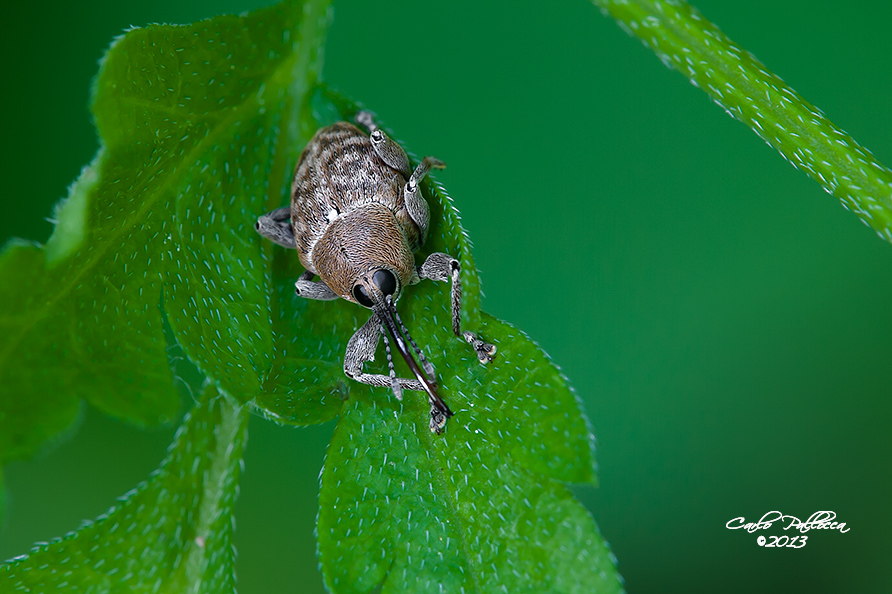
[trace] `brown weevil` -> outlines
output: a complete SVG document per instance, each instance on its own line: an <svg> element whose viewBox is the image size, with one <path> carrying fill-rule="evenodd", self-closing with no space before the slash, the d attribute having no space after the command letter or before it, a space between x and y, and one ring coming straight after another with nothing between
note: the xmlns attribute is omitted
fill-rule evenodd
<svg viewBox="0 0 892 594"><path fill-rule="evenodd" d="M290 204L261 216L254 227L260 235L286 248L296 249L305 271L296 282L296 295L315 300L343 299L373 310L370 319L348 340L343 369L349 378L374 386L390 387L399 400L403 389L426 391L431 409L430 429L439 434L453 413L438 393L434 368L412 338L394 307L405 287L427 279L438 281L451 280L451 308L453 332L473 347L481 364L491 361L497 348L479 339L473 332L460 332L461 287L459 261L445 253L432 253L421 266L416 266L413 254L425 243L431 213L418 185L431 169L446 167L440 160L426 156L413 171L402 147L377 127L370 112L358 112L355 122L369 130L368 135L352 123L340 122L318 130L301 154L292 183ZM384 338L390 376L364 373L363 364L372 360L380 337ZM391 340L417 379L398 378L395 373L390 348ZM416 363L408 344L419 357Z"/></svg>

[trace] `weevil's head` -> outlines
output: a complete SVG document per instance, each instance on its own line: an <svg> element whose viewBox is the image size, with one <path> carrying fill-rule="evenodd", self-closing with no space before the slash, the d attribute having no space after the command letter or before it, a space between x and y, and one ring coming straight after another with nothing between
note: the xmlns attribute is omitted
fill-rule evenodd
<svg viewBox="0 0 892 594"><path fill-rule="evenodd" d="M428 396L431 403L431 429L438 433L452 412L438 394L433 366L428 362L402 322L394 304L406 286L418 281L414 258L407 236L394 215L386 206L374 203L365 205L332 221L313 248L312 259L316 272L329 288L344 299L372 310L388 343L398 351ZM417 353L420 363L413 358L412 349ZM401 388L395 383L394 390L397 394Z"/></svg>
<svg viewBox="0 0 892 594"><path fill-rule="evenodd" d="M414 256L405 233L393 213L385 206L373 202L333 220L313 247L312 256L313 266L320 277L331 290L344 299L374 310L374 304L382 304L387 296L395 303L401 295L404 287L417 280Z"/></svg>

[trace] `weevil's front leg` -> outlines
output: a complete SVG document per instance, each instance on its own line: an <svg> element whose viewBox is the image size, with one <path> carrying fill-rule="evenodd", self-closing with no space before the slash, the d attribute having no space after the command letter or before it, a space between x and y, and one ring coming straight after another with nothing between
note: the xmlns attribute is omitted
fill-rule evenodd
<svg viewBox="0 0 892 594"><path fill-rule="evenodd" d="M369 320L352 336L347 345L344 363L344 372L350 378L369 385L381 387L391 387L398 399L402 398L402 389L424 391L424 388L419 380L399 378L395 376L392 365L390 360L391 377L378 374L366 374L362 369L365 363L374 360L374 354L381 335L381 322L374 313Z"/></svg>
<svg viewBox="0 0 892 594"><path fill-rule="evenodd" d="M259 217L255 224L255 230L262 236L285 248L296 249L296 244L291 223L290 210L290 206L286 206L274 210Z"/></svg>
<svg viewBox="0 0 892 594"><path fill-rule="evenodd" d="M326 301L338 299L340 297L333 291L322 281L312 281L314 274L309 271L304 271L295 284L296 289L295 292L298 296L310 299Z"/></svg>
<svg viewBox="0 0 892 594"><path fill-rule="evenodd" d="M421 194L418 184L429 172L432 168L441 169L445 168L445 163L433 157L426 156L411 175L403 190L404 201L408 214L418 227L420 232L421 241L422 245L426 239L429 223L430 213L428 204Z"/></svg>
<svg viewBox="0 0 892 594"><path fill-rule="evenodd" d="M403 176L409 176L411 172L409 161L405 152L401 146L395 141L386 135L386 133L379 129L371 113L367 111L362 111L357 114L356 119L357 123L367 128L370 132L370 138L373 150L387 165L403 174Z"/></svg>
<svg viewBox="0 0 892 594"><path fill-rule="evenodd" d="M479 361L484 364L492 361L497 350L495 346L479 339L475 333L468 331L462 333L460 326L461 302L462 291L460 280L460 262L446 253L433 253L426 260L423 265L417 268L418 276L422 279L428 279L438 281L444 281L451 278L451 303L453 330L456 336L462 338L472 346L477 354Z"/></svg>

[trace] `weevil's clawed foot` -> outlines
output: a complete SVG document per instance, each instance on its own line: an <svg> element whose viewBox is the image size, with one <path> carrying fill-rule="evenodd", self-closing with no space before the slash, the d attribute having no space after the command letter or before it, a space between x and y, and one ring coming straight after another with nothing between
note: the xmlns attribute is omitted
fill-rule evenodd
<svg viewBox="0 0 892 594"><path fill-rule="evenodd" d="M355 121L359 124L365 127L371 131L377 129L373 114L369 111L363 110L357 113L355 117Z"/></svg>
<svg viewBox="0 0 892 594"><path fill-rule="evenodd" d="M392 379L392 385L391 385L394 396L396 397L398 401L402 401L403 397L403 390L399 383L394 376Z"/></svg>
<svg viewBox="0 0 892 594"><path fill-rule="evenodd" d="M497 346L484 342L478 338L476 334L468 331L463 333L463 337L474 349L481 364L485 364L492 361L497 351Z"/></svg>
<svg viewBox="0 0 892 594"><path fill-rule="evenodd" d="M451 413L447 414L448 411L444 411L432 404L430 415L431 415L430 426L431 433L441 434Z"/></svg>
<svg viewBox="0 0 892 594"><path fill-rule="evenodd" d="M434 385L436 385L436 373L434 367L426 358L422 360L422 367L427 377L431 380Z"/></svg>
<svg viewBox="0 0 892 594"><path fill-rule="evenodd" d="M446 168L446 163L437 158L428 156L424 158L430 161L430 167L434 169L439 169L441 170Z"/></svg>

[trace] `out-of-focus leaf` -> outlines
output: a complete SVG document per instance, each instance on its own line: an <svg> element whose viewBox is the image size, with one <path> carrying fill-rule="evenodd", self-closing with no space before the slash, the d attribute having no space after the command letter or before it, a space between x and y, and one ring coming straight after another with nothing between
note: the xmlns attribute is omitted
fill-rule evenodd
<svg viewBox="0 0 892 594"><path fill-rule="evenodd" d="M242 17L224 16L186 26L161 25L132 30L112 44L94 84L92 111L104 146L57 211L58 225L45 248L14 240L0 255L0 385L0 462L32 453L35 448L73 422L81 398L115 416L141 424L169 421L179 408L163 337L162 306L186 354L200 369L243 402L256 395L272 363L273 341L269 312L269 275L260 241L251 227L257 215L283 200L297 152L316 127L308 102L319 76L319 56L329 18L328 0L309 0L302 4L289 2Z"/></svg>
<svg viewBox="0 0 892 594"><path fill-rule="evenodd" d="M179 429L166 459L152 477L129 494L103 516L61 539L35 547L33 551L0 566L0 592L70 592L74 593L163 592L187 592L215 594L235 591L232 509L237 495L237 483L248 418L243 405L209 387Z"/></svg>
<svg viewBox="0 0 892 594"><path fill-rule="evenodd" d="M0 528L2 528L5 519L6 507L6 490L4 484L3 473L1 468L0 471Z"/></svg>

